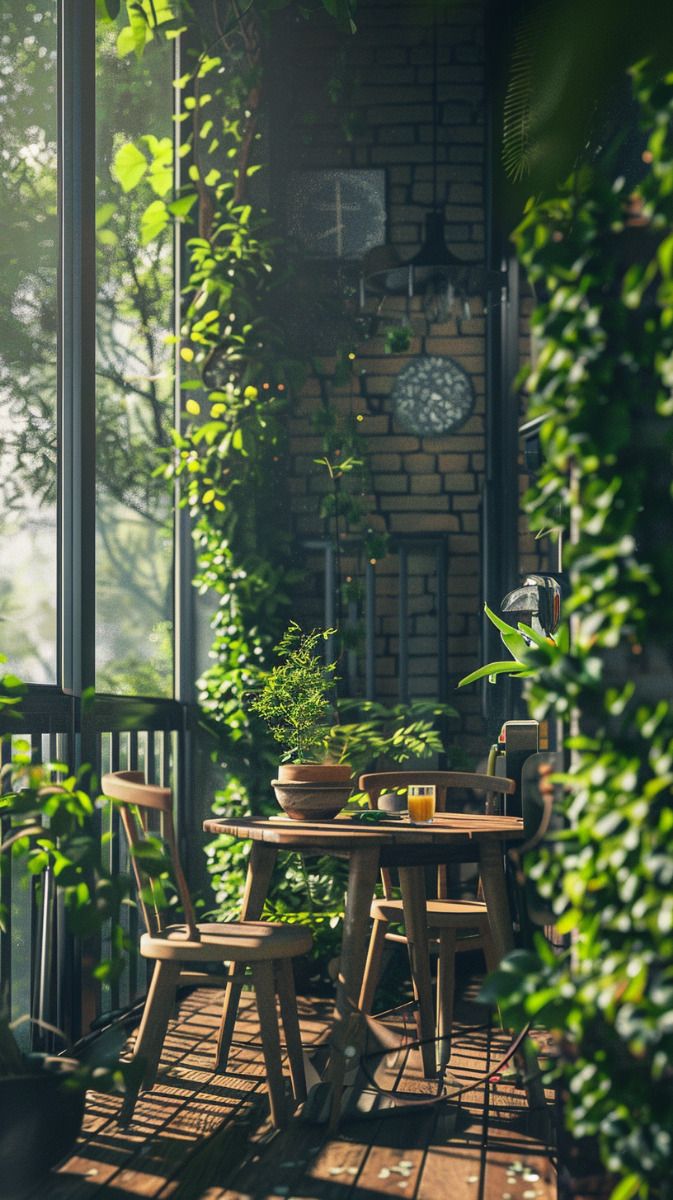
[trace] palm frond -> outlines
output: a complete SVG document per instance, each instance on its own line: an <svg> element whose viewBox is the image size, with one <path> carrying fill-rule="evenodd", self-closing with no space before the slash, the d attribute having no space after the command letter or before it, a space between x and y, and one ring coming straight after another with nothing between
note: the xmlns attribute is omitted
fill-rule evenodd
<svg viewBox="0 0 673 1200"><path fill-rule="evenodd" d="M517 182L530 172L534 154L532 131L532 121L535 86L535 66L542 38L545 5L541 5L523 15L516 31L512 56L510 76L504 101L502 159L505 172L510 180Z"/></svg>

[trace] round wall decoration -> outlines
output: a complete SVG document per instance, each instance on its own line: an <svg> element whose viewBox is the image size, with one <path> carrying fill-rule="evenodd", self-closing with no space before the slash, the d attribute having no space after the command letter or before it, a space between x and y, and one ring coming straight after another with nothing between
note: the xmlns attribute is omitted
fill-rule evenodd
<svg viewBox="0 0 673 1200"><path fill-rule="evenodd" d="M439 435L451 432L458 428L472 412L474 401L473 389L469 377L461 367L448 357L423 356L414 360L401 370L394 384L392 395L395 420L406 430L421 435Z"/></svg>

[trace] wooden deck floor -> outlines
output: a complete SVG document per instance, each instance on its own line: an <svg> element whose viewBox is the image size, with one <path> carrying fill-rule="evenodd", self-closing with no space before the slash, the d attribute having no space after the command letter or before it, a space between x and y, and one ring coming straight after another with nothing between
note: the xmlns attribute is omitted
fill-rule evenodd
<svg viewBox="0 0 673 1200"><path fill-rule="evenodd" d="M241 1012L230 1074L218 1076L212 1074L213 1035L218 1023L221 993L203 988L185 998L167 1039L156 1088L139 1100L132 1124L123 1130L116 1123L119 1099L91 1093L88 1104L85 1131L75 1155L60 1165L34 1195L59 1200L120 1200L134 1196L178 1200L266 1200L273 1197L300 1200L378 1200L389 1195L415 1200L556 1200L556 1179L548 1146L536 1136L523 1091L507 1078L478 1084L457 1102L398 1115L344 1123L337 1137L329 1138L324 1127L295 1119L284 1132L275 1134L268 1123L263 1064L256 1040L256 1018L249 1001ZM471 1028L484 1020L484 1011L467 996L459 1007L451 1069L465 1084L478 1079L507 1043L501 1032ZM315 1043L326 1030L331 1010L328 1002L299 998L303 1044ZM418 1086L417 1052L412 1051L405 1074L410 1086Z"/></svg>

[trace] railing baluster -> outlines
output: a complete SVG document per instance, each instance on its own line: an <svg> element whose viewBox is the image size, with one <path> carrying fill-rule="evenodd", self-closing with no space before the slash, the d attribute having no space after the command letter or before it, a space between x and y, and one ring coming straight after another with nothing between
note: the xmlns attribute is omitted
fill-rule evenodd
<svg viewBox="0 0 673 1200"><path fill-rule="evenodd" d="M129 731L129 762L128 769L133 770L139 770L139 737L137 729Z"/></svg>
<svg viewBox="0 0 673 1200"><path fill-rule="evenodd" d="M448 703L449 693L448 630L448 549L446 541L442 539L436 547L437 596L437 633L438 655L438 682L437 691L438 701L443 704ZM440 721L440 728L443 746L447 746L449 733L447 716L441 716ZM438 770L446 769L447 757L445 752L438 756Z"/></svg>
<svg viewBox="0 0 673 1200"><path fill-rule="evenodd" d="M324 610L325 628L335 628L337 623L336 612L337 608L336 587L335 554L334 548L331 542L326 542L324 550L325 593L324 598ZM331 635L327 640L325 651L326 662L331 663L335 661L335 638Z"/></svg>
<svg viewBox="0 0 673 1200"><path fill-rule="evenodd" d="M375 566L371 561L366 564L365 587L365 692L366 698L372 701L376 699L375 647L376 627L376 585Z"/></svg>
<svg viewBox="0 0 673 1200"><path fill-rule="evenodd" d="M0 994L11 1013L12 1007L11 953L12 941L12 873L11 868L0 873L0 898L5 912L6 920L5 929L0 931ZM0 748L0 756L3 766L8 765L11 760L11 744L8 737L2 741ZM0 840L4 840L9 832L9 820L0 817ZM10 785L9 781L5 775L3 790L9 790Z"/></svg>
<svg viewBox="0 0 673 1200"><path fill-rule="evenodd" d="M352 698L356 693L357 681L357 652L355 644L351 644L348 649L346 660L346 679L348 696ZM354 640L357 629L357 605L355 600L349 600L348 607L348 630Z"/></svg>
<svg viewBox="0 0 673 1200"><path fill-rule="evenodd" d="M156 778L155 737L153 730L148 730L145 735L146 743L145 771L147 782L152 784L156 783Z"/></svg>
<svg viewBox="0 0 673 1200"><path fill-rule="evenodd" d="M408 551L406 545L400 544L398 551L398 668L399 698L401 703L406 704L409 700L409 658L408 625L409 621L408 602Z"/></svg>
<svg viewBox="0 0 673 1200"><path fill-rule="evenodd" d="M172 746L173 734L168 730L164 730L161 737L161 759L159 780L162 787L173 787L172 756Z"/></svg>

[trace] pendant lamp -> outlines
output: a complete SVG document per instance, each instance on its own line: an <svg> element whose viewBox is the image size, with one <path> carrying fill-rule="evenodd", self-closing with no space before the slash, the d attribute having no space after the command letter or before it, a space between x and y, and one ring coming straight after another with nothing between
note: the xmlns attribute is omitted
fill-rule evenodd
<svg viewBox="0 0 673 1200"><path fill-rule="evenodd" d="M406 295L409 299L421 294L426 315L431 319L442 320L455 313L466 318L470 316L470 297L485 296L489 286L500 281L500 272L489 271L482 265L460 259L446 245L444 203L440 202L438 184L438 138L440 119L438 96L438 36L436 8L433 23L433 54L432 109L433 115L432 164L433 207L426 215L424 239L418 252L407 261L402 261L392 244L376 247L364 257L360 285L360 306L364 308L367 296Z"/></svg>

